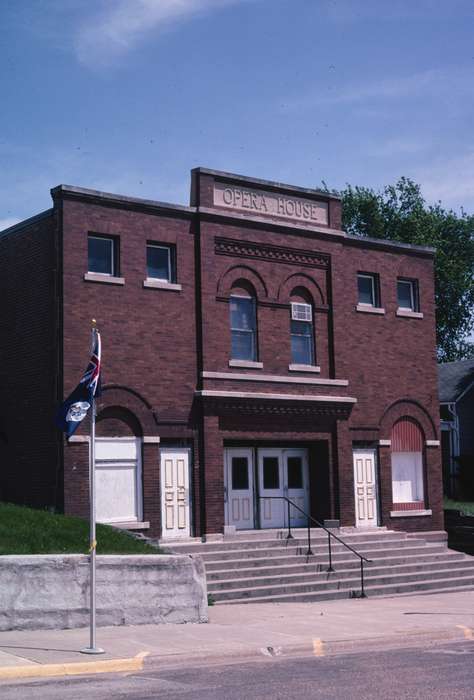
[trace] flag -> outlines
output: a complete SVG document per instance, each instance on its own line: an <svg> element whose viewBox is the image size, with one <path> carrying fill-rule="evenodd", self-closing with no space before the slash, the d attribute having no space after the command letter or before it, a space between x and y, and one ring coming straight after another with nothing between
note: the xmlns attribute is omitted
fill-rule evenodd
<svg viewBox="0 0 474 700"><path fill-rule="evenodd" d="M82 378L77 386L74 390L61 405L55 419L56 425L69 437L74 434L80 423L85 418L95 396L100 396L101 390L101 341L99 332L93 328L92 352L90 360Z"/></svg>

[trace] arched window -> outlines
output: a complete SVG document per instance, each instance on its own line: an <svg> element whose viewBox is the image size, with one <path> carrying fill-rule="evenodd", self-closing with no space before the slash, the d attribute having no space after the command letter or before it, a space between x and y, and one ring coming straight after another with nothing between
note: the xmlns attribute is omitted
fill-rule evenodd
<svg viewBox="0 0 474 700"><path fill-rule="evenodd" d="M291 357L292 364L311 366L315 364L314 339L313 316L313 310L310 297L303 289L294 289L291 295L290 312Z"/></svg>
<svg viewBox="0 0 474 700"><path fill-rule="evenodd" d="M405 418L398 421L392 428L391 445L392 483L393 503L411 505L415 507L420 507L424 500L423 467L423 435L417 424L409 419Z"/></svg>
<svg viewBox="0 0 474 700"><path fill-rule="evenodd" d="M231 352L231 358L235 360L252 361L257 361L257 335L256 312L256 299L253 290L250 286L243 283L234 285L231 292L230 301Z"/></svg>

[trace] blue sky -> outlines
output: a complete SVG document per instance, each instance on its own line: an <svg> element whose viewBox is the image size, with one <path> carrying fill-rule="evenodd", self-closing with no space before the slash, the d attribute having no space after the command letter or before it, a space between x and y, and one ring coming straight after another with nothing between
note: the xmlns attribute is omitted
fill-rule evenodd
<svg viewBox="0 0 474 700"><path fill-rule="evenodd" d="M0 4L1 86L0 135L0 228L51 206L49 188L64 183L180 203L189 202L189 169L199 165L307 186L343 187L346 183L382 187L405 174L420 183L426 199L474 214L474 150L473 133L474 3L470 0L151 0L3 0Z"/></svg>

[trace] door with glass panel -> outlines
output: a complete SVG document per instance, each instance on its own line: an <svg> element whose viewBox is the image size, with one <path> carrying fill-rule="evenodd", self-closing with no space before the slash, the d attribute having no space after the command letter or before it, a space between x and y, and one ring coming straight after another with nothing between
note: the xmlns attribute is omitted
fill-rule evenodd
<svg viewBox="0 0 474 700"><path fill-rule="evenodd" d="M238 529L254 529L254 501L253 478L253 450L249 448L230 448L225 451L225 521L227 525L233 525Z"/></svg>
<svg viewBox="0 0 474 700"><path fill-rule="evenodd" d="M285 482L286 494L290 501L300 507L304 513L296 508L290 506L290 518L292 527L303 527L307 525L307 517L303 514L309 512L309 494L308 471L308 461L307 450L303 449L289 449L283 451L283 470ZM287 511L285 514L287 519Z"/></svg>
<svg viewBox="0 0 474 700"><path fill-rule="evenodd" d="M260 524L261 528L276 528L285 526L287 503L280 498L275 498L286 495L284 491L283 464L283 451L280 449L269 449L258 449L258 472L260 503Z"/></svg>

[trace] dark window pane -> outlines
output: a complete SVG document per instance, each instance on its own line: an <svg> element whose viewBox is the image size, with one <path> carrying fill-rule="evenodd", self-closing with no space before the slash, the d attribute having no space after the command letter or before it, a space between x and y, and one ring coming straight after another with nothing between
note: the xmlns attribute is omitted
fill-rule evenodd
<svg viewBox="0 0 474 700"><path fill-rule="evenodd" d="M147 246L147 277L171 281L171 250L165 247Z"/></svg>
<svg viewBox="0 0 474 700"><path fill-rule="evenodd" d="M231 297L230 303L231 323L232 329L249 330L255 330L256 323L255 320L255 309L254 300L250 298L245 298Z"/></svg>
<svg viewBox="0 0 474 700"><path fill-rule="evenodd" d="M279 489L279 461L277 457L263 457L263 489Z"/></svg>
<svg viewBox="0 0 474 700"><path fill-rule="evenodd" d="M238 360L244 360L253 361L255 360L254 337L253 332L245 331L234 331L232 333L232 339L231 358Z"/></svg>
<svg viewBox="0 0 474 700"><path fill-rule="evenodd" d="M401 308L405 308L414 310L414 301L413 286L412 282L408 281L398 281L397 285L398 305Z"/></svg>
<svg viewBox="0 0 474 700"><path fill-rule="evenodd" d="M313 365L314 361L313 328L312 323L291 320L291 352L292 362L296 364L309 365Z"/></svg>
<svg viewBox="0 0 474 700"><path fill-rule="evenodd" d="M370 276L366 276L358 275L358 283L359 303L369 304L375 306L375 295L374 290L375 286L374 282L374 278Z"/></svg>
<svg viewBox="0 0 474 700"><path fill-rule="evenodd" d="M303 488L303 476L302 461L301 457L295 457L289 457L287 461L288 469L288 489L299 489Z"/></svg>
<svg viewBox="0 0 474 700"><path fill-rule="evenodd" d="M232 490L248 490L249 486L248 469L248 461L246 457L233 457L232 460Z"/></svg>
<svg viewBox="0 0 474 700"><path fill-rule="evenodd" d="M101 238L89 236L88 241L88 271L93 272L112 275L114 274L113 257L113 241L110 239Z"/></svg>

